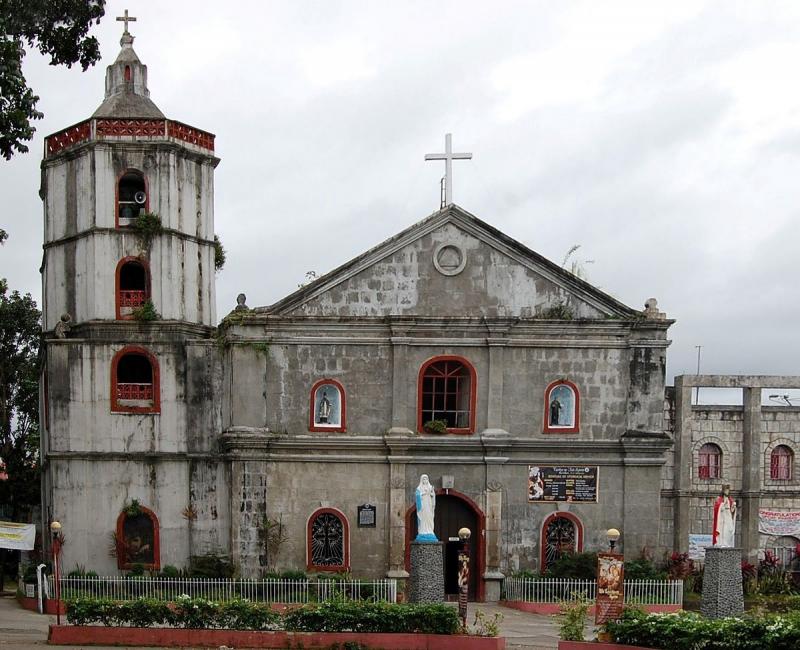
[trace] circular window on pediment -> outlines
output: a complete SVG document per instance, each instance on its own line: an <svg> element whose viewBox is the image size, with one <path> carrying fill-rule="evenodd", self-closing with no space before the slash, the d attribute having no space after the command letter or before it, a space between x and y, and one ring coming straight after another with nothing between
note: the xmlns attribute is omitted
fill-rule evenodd
<svg viewBox="0 0 800 650"><path fill-rule="evenodd" d="M454 244L448 243L443 243L436 248L433 258L434 265L437 270L444 275L449 276L453 276L458 274L465 268L466 262L466 255L462 248Z"/></svg>

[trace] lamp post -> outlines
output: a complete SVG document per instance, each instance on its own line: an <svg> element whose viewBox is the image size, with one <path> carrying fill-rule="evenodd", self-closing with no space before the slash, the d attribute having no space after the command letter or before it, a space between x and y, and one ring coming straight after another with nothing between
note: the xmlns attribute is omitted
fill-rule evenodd
<svg viewBox="0 0 800 650"><path fill-rule="evenodd" d="M57 521L53 521L50 525L50 529L52 533L53 539L54 576L57 623L60 627L60 608L61 604L60 597L60 581L59 558L61 547L61 533L62 527L61 523Z"/></svg>
<svg viewBox="0 0 800 650"><path fill-rule="evenodd" d="M469 557L470 553L469 542L471 532L469 528L463 527L458 531L458 535L462 543L458 556L459 562L458 581L459 585L459 604L458 608L463 627L466 627L469 578L470 569L469 566Z"/></svg>
<svg viewBox="0 0 800 650"><path fill-rule="evenodd" d="M610 528L612 529L608 529L606 534L609 544L610 552L614 553L615 548L616 544L619 539L621 534L619 530L615 528Z"/></svg>

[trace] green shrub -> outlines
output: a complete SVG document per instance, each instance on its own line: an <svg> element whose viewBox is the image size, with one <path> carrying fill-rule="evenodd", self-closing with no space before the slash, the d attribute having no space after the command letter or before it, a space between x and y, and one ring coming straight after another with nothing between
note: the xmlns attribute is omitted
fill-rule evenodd
<svg viewBox="0 0 800 650"><path fill-rule="evenodd" d="M234 567L229 557L225 555L217 553L207 553L203 555L193 556L190 559L190 577L211 578L232 578L234 574Z"/></svg>
<svg viewBox="0 0 800 650"><path fill-rule="evenodd" d="M447 420L435 419L424 423L424 430L429 433L443 434L447 432Z"/></svg>
<svg viewBox="0 0 800 650"><path fill-rule="evenodd" d="M581 553L573 553L565 554L558 558L548 569L543 575L547 577L560 578L591 579L596 578L597 560L597 553L587 552Z"/></svg>
<svg viewBox="0 0 800 650"><path fill-rule="evenodd" d="M195 629L213 628L218 627L220 622L218 614L220 607L218 603L202 598L193 598L189 596L180 596L176 600L173 606L173 624L180 627Z"/></svg>
<svg viewBox="0 0 800 650"><path fill-rule="evenodd" d="M74 625L86 625L94 623L98 623L108 626L114 626L119 624L119 604L109 599L95 598L78 598L74 599L69 599L65 602L67 621Z"/></svg>
<svg viewBox="0 0 800 650"><path fill-rule="evenodd" d="M563 601L559 603L559 614L554 615L559 627L559 639L566 641L584 641L584 633L587 614L592 603L584 593L572 593L574 599L567 601Z"/></svg>
<svg viewBox="0 0 800 650"><path fill-rule="evenodd" d="M136 600L123 602L117 604L118 610L116 617L120 624L128 625L136 627L149 627L155 625L169 624L173 622L173 613L167 602L153 599L141 598Z"/></svg>
<svg viewBox="0 0 800 650"><path fill-rule="evenodd" d="M161 570L160 577L169 579L181 577L181 571L176 567L172 565L165 565Z"/></svg>
<svg viewBox="0 0 800 650"><path fill-rule="evenodd" d="M161 316L150 299L149 299L139 307L133 310L132 315L135 320L140 321L152 321L160 319Z"/></svg>
<svg viewBox="0 0 800 650"><path fill-rule="evenodd" d="M214 236L214 265L216 271L220 271L224 267L226 260L226 252L224 248L218 235L216 233Z"/></svg>
<svg viewBox="0 0 800 650"><path fill-rule="evenodd" d="M217 622L220 627L232 629L263 630L278 629L281 621L281 615L272 609L268 604L254 603L244 600L234 600L220 604Z"/></svg>
<svg viewBox="0 0 800 650"><path fill-rule="evenodd" d="M663 580L667 579L667 572L662 570L657 569L653 562L646 557L633 560L625 561L624 566L624 577L628 580Z"/></svg>
<svg viewBox="0 0 800 650"><path fill-rule="evenodd" d="M349 631L358 632L407 633L414 632L434 634L456 634L461 628L456 608L442 604L395 604L352 601L330 601L323 603L306 605L287 612L284 616L284 625L286 630L304 632L320 631L325 632L342 632Z"/></svg>
<svg viewBox="0 0 800 650"><path fill-rule="evenodd" d="M647 614L634 610L626 610L618 621L610 621L604 625L615 642L653 648L667 648L674 650L786 650L800 648L800 613L796 612L785 616L765 616L736 618L706 619L694 613L662 614Z"/></svg>

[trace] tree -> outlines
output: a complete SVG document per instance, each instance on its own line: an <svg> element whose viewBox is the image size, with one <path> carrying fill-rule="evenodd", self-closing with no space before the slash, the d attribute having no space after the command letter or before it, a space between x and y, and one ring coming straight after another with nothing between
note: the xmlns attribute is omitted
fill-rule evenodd
<svg viewBox="0 0 800 650"><path fill-rule="evenodd" d="M9 294L6 279L0 279L0 458L4 463L7 480L0 481L0 503L6 506L12 519L27 515L31 508L40 502L38 453L39 449L39 420L38 416L39 378L38 354L41 335L40 313L35 302L29 294L22 295L16 290Z"/></svg>
<svg viewBox="0 0 800 650"><path fill-rule="evenodd" d="M22 60L25 54L25 46L35 47L44 55L50 55L50 64L71 66L79 62L84 71L100 59L98 39L87 35L92 24L97 23L104 14L105 0L0 0L0 154L7 159L11 158L15 150L24 154L29 148L23 142L32 140L35 130L31 122L44 116L36 108L38 98L28 86L22 71Z"/></svg>

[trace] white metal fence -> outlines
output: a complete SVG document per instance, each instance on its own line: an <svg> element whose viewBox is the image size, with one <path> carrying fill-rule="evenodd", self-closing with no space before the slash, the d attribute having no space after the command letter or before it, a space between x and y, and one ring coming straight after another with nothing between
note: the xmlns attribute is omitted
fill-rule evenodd
<svg viewBox="0 0 800 650"><path fill-rule="evenodd" d="M356 580L302 580L279 579L251 580L188 578L159 578L123 576L91 577L62 577L60 581L61 599L91 596L121 601L143 597L172 601L182 594L217 601L227 601L244 597L250 601L295 604L324 601L334 598L395 602L397 597L397 582L393 578L372 581ZM49 576L51 594L55 593L52 582L54 577Z"/></svg>
<svg viewBox="0 0 800 650"><path fill-rule="evenodd" d="M541 578L506 578L504 582L504 600L538 603L556 603L562 600L573 600L580 594L584 594L590 601L596 598L596 580ZM650 604L683 605L683 580L626 580L624 584L625 604Z"/></svg>

